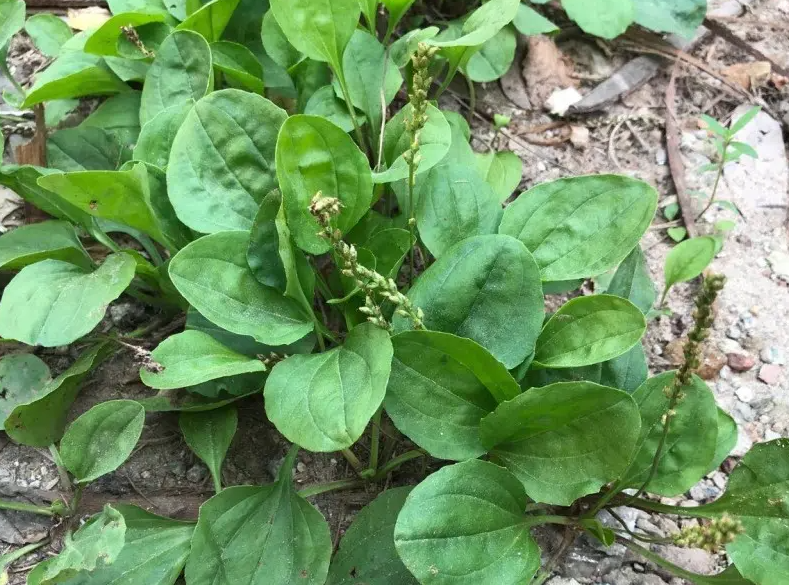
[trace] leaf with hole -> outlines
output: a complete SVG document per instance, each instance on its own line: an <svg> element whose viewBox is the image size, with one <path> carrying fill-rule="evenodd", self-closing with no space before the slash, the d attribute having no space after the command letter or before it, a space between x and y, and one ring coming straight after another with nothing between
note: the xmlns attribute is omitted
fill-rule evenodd
<svg viewBox="0 0 789 585"><path fill-rule="evenodd" d="M5 421L17 406L38 398L51 379L50 370L44 362L33 354L12 354L0 357L0 420Z"/></svg>

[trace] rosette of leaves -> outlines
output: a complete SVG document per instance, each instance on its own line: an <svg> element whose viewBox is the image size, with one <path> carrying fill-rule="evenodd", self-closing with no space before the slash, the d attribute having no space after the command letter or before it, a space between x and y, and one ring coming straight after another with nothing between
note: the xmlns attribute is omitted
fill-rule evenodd
<svg viewBox="0 0 789 585"><path fill-rule="evenodd" d="M80 357L56 378L33 353L18 352L0 359L4 428L16 442L53 448L68 502L22 508L46 515L76 515L81 489L124 464L140 439L147 412L177 411L185 442L209 468L217 494L202 505L196 524L162 518L125 505L111 506L65 538L62 553L34 568L30 582L174 584L183 573L187 584L504 584L529 583L540 568L541 553L530 531L548 523L586 532L606 545L619 541L693 583L779 584L788 573L786 441L757 445L734 472L726 496L699 508L671 508L643 495L680 496L725 459L736 442L737 428L692 369L709 323L716 279L705 279L685 366L650 378L641 341L657 296L639 243L654 217L658 193L645 182L613 174L570 177L534 186L505 206L520 178L520 163L511 153L473 152L468 124L433 100L456 71L483 82L505 71L515 28L528 35L552 29L530 6L509 0L482 2L458 23L403 31L417 3L327 0L112 2L112 17L96 30L74 34L50 18L32 17L25 28L53 63L17 101L58 112L83 95L105 96L99 108L77 127L53 132L48 139L49 167L3 165L0 181L53 218L0 236L0 269L14 273L0 300L0 336L46 349L79 342ZM719 521L702 524L692 540L725 548L736 566L717 576L694 576L636 544L650 536L601 525L596 512L619 505ZM243 408L257 407L262 396L268 420L293 445L272 484L227 487L222 471ZM67 426L70 408L84 382L105 359L120 351L134 351L151 396L98 404ZM431 458L406 476L417 485L385 490L361 510L333 555L329 523L306 498L331 490L362 487L372 496L407 461ZM145 333L99 328L108 306L124 294L150 306L164 320L186 313L185 326L147 346ZM355 475L297 491L291 474L300 449L342 453ZM693 280L713 257L680 250L667 268L667 283ZM575 295L546 315L546 295L613 272L604 294ZM671 3L660 30L701 4L619 0L604 10L633 4L628 18ZM5 31L21 25L18 2L5 2ZM604 17L599 6L580 16L574 1L562 5L575 20ZM412 93L404 109L391 107L402 86Z"/></svg>

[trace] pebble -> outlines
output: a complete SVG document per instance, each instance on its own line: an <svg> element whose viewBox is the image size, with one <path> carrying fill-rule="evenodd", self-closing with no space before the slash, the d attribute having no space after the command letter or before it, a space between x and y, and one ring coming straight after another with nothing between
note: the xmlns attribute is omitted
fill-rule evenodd
<svg viewBox="0 0 789 585"><path fill-rule="evenodd" d="M760 353L760 358L765 364L786 365L786 356L780 348L774 346L770 346L763 349Z"/></svg>
<svg viewBox="0 0 789 585"><path fill-rule="evenodd" d="M756 363L756 361L754 357L746 353L729 353L727 356L727 365L733 370L739 372L744 372L753 368Z"/></svg>
<svg viewBox="0 0 789 585"><path fill-rule="evenodd" d="M667 150L661 147L656 151L655 156L656 165L663 166L667 164Z"/></svg>
<svg viewBox="0 0 789 585"><path fill-rule="evenodd" d="M189 482L194 483L200 483L206 479L207 473L207 469L203 465L199 464L194 464L186 473L186 477Z"/></svg>
<svg viewBox="0 0 789 585"><path fill-rule="evenodd" d="M750 387L746 386L742 386L737 388L735 392L739 400L744 403L750 403L755 397L755 393Z"/></svg>
<svg viewBox="0 0 789 585"><path fill-rule="evenodd" d="M737 340L742 338L743 334L741 329L735 325L728 327L726 333L727 337L731 339Z"/></svg>
<svg viewBox="0 0 789 585"><path fill-rule="evenodd" d="M777 251L773 251L768 257L767 260L769 263L775 276L782 280L789 281L789 254Z"/></svg>
<svg viewBox="0 0 789 585"><path fill-rule="evenodd" d="M781 367L773 364L762 365L759 371L758 376L759 380L769 385L774 385L778 383L782 373Z"/></svg>
<svg viewBox="0 0 789 585"><path fill-rule="evenodd" d="M764 439L766 441L770 441L782 438L780 434L770 429L765 430Z"/></svg>
<svg viewBox="0 0 789 585"><path fill-rule="evenodd" d="M718 343L718 347L722 353L726 354L735 353L741 353L743 350L740 344L736 341L732 339L723 339Z"/></svg>
<svg viewBox="0 0 789 585"><path fill-rule="evenodd" d="M147 470L141 472L140 477L143 479L149 479L151 476L151 472Z"/></svg>
<svg viewBox="0 0 789 585"><path fill-rule="evenodd" d="M734 409L733 415L736 421L741 424L751 422L755 419L755 415L754 411L748 404L742 403L737 403Z"/></svg>
<svg viewBox="0 0 789 585"><path fill-rule="evenodd" d="M306 471L307 467L303 462L299 461L296 466L297 471L298 473L302 473Z"/></svg>

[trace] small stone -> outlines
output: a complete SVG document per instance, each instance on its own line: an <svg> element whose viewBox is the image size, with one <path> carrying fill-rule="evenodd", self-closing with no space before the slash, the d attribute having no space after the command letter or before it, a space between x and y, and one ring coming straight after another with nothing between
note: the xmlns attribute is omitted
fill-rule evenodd
<svg viewBox="0 0 789 585"><path fill-rule="evenodd" d="M202 483L207 476L207 469L203 465L199 464L194 464L186 473L186 478L189 482L194 483Z"/></svg>
<svg viewBox="0 0 789 585"><path fill-rule="evenodd" d="M767 441L771 441L782 438L780 434L776 432L771 429L767 429L764 434L764 440Z"/></svg>
<svg viewBox="0 0 789 585"><path fill-rule="evenodd" d="M303 462L299 461L296 466L297 471L298 473L302 473L306 471L307 467Z"/></svg>
<svg viewBox="0 0 789 585"><path fill-rule="evenodd" d="M727 337L731 339L735 340L742 339L743 333L741 329L735 325L728 327L726 333Z"/></svg>
<svg viewBox="0 0 789 585"><path fill-rule="evenodd" d="M760 358L764 363L778 365L786 365L786 356L780 348L774 346L770 346L763 349L760 353Z"/></svg>
<svg viewBox="0 0 789 585"><path fill-rule="evenodd" d="M727 479L726 475L719 471L715 471L711 476L713 482L718 488L722 490L726 487L727 483Z"/></svg>
<svg viewBox="0 0 789 585"><path fill-rule="evenodd" d="M759 371L758 376L759 380L769 385L774 385L778 383L782 373L781 367L773 364L762 365Z"/></svg>
<svg viewBox="0 0 789 585"><path fill-rule="evenodd" d="M697 371L698 376L705 380L712 380L716 378L721 370L727 363L727 357L724 355L713 350L711 351L705 351L702 357L701 364Z"/></svg>
<svg viewBox="0 0 789 585"><path fill-rule="evenodd" d="M785 281L789 281L789 254L778 251L773 251L768 257L767 259L772 269L774 275L780 279Z"/></svg>
<svg viewBox="0 0 789 585"><path fill-rule="evenodd" d="M151 476L151 472L147 470L141 472L140 477L143 479L149 479Z"/></svg>
<svg viewBox="0 0 789 585"><path fill-rule="evenodd" d="M656 151L655 156L655 161L657 165L662 166L667 164L667 150L661 147Z"/></svg>
<svg viewBox="0 0 789 585"><path fill-rule="evenodd" d="M730 368L735 371L740 372L748 371L753 368L756 362L754 357L746 353L729 353L727 356L727 363Z"/></svg>
<svg viewBox="0 0 789 585"><path fill-rule="evenodd" d="M735 353L741 353L743 350L740 344L736 341L732 339L723 339L718 343L718 347L720 351L726 354Z"/></svg>
<svg viewBox="0 0 789 585"><path fill-rule="evenodd" d="M739 400L744 403L748 403L752 402L755 397L755 393L749 386L743 386L738 388L735 392Z"/></svg>

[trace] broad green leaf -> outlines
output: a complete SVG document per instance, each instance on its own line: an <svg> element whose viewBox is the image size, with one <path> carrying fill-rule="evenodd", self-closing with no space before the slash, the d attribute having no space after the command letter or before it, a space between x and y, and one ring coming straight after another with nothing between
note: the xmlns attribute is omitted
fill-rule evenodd
<svg viewBox="0 0 789 585"><path fill-rule="evenodd" d="M122 29L126 27L134 28L154 22L162 22L166 19L164 14L155 12L126 12L117 14L105 22L94 32L90 36L85 43L84 50L87 53L102 56L119 56L118 45L119 40L124 33Z"/></svg>
<svg viewBox="0 0 789 585"><path fill-rule="evenodd" d="M194 529L194 523L181 522L155 515L135 506L121 504L114 506L123 517L126 527L125 540L122 549L113 562L99 567L87 575L83 573L64 583L67 585L174 585L183 568L190 549L190 543Z"/></svg>
<svg viewBox="0 0 789 585"><path fill-rule="evenodd" d="M115 509L107 504L102 512L73 534L66 534L61 552L56 557L50 558L36 566L28 577L27 584L32 585L51 585L67 582L74 578L84 576L111 564L117 559L125 543L126 526L124 517Z"/></svg>
<svg viewBox="0 0 789 585"><path fill-rule="evenodd" d="M133 67L134 62L148 64L151 59L159 50L162 44L173 31L171 24L177 24L165 13L165 22L154 22L134 28L142 45L147 50L144 51L124 33L119 37L117 43L117 50L119 57L105 56L105 60L115 60L119 58L127 59L129 67ZM150 8L142 11L150 13Z"/></svg>
<svg viewBox="0 0 789 585"><path fill-rule="evenodd" d="M719 407L718 410L718 429L715 453L709 466L707 474L711 473L719 468L730 454L736 445L738 440L738 428L737 424L729 414Z"/></svg>
<svg viewBox="0 0 789 585"><path fill-rule="evenodd" d="M169 163L171 149L177 133L187 116L194 106L194 102L190 100L161 111L145 124L141 131L133 152L133 159L146 162L165 170Z"/></svg>
<svg viewBox="0 0 789 585"><path fill-rule="evenodd" d="M167 247L172 254L192 241L196 237L178 218L170 200L167 187L166 173L158 167L145 162L141 163L130 161L120 168L123 172L139 165L145 166L147 173L147 182L143 184L143 192L146 202L152 213L154 221L162 237L161 243ZM160 280L167 281L165 273ZM162 266L159 271L166 271L166 267ZM170 289L174 292L170 284Z"/></svg>
<svg viewBox="0 0 789 585"><path fill-rule="evenodd" d="M174 389L192 386L214 379L248 373L265 371L266 367L260 360L240 354L224 346L206 333L198 331L186 331L170 336L153 351L151 356L153 361L162 367L161 371L151 368L142 367L140 371L141 380L148 386L155 389Z"/></svg>
<svg viewBox="0 0 789 585"><path fill-rule="evenodd" d="M687 240L672 248L666 257L664 269L665 282L664 297L666 292L677 283L691 280L699 276L714 259L716 252L716 242L713 237L703 236Z"/></svg>
<svg viewBox="0 0 789 585"><path fill-rule="evenodd" d="M545 325L537 341L534 361L542 366L556 368L585 366L605 361L622 355L636 345L646 331L646 319L638 308L629 301L612 295L595 295L575 298L564 304L550 319Z"/></svg>
<svg viewBox="0 0 789 585"><path fill-rule="evenodd" d="M715 454L718 429L718 412L712 392L700 378L694 377L691 385L682 388L683 397L674 409L676 415L671 419L669 431L655 475L646 488L648 492L666 496L674 496L684 493L697 483L708 471ZM641 432L635 457L628 470L623 476L624 486L640 489L647 479L664 431L664 418L669 406L668 390L674 381L676 372L667 372L647 380L632 396L638 405L641 415Z"/></svg>
<svg viewBox="0 0 789 585"><path fill-rule="evenodd" d="M161 45L146 78L142 91L140 111L140 123L144 125L159 113L168 108L192 100L199 100L213 89L213 76L211 52L208 42L197 33L182 30L173 32Z"/></svg>
<svg viewBox="0 0 789 585"><path fill-rule="evenodd" d="M315 93L325 86L331 84L333 77L331 68L323 62L305 58L288 70L285 74L293 85L296 99L296 113L306 113L306 105Z"/></svg>
<svg viewBox="0 0 789 585"><path fill-rule="evenodd" d="M73 35L70 27L63 19L53 14L45 13L37 13L29 17L25 24L25 30L28 34L36 47L45 55L49 57L54 57L58 56L64 43L70 39Z"/></svg>
<svg viewBox="0 0 789 585"><path fill-rule="evenodd" d="M489 462L471 460L442 468L417 485L408 497L398 517L394 533L395 546L402 561L420 583L434 585L519 585L530 582L540 565L540 549L529 533L530 526L523 512L528 501L522 485L510 472Z"/></svg>
<svg viewBox="0 0 789 585"><path fill-rule="evenodd" d="M124 151L116 136L105 130L95 127L82 125L77 127L59 130L50 135L47 140L47 162L49 167L66 172L94 170L116 170L123 161Z"/></svg>
<svg viewBox="0 0 789 585"><path fill-rule="evenodd" d="M47 365L40 359L32 354L12 354L0 358L0 407L0 421L5 421L15 408L19 405L37 398L51 380L50 371Z"/></svg>
<svg viewBox="0 0 789 585"><path fill-rule="evenodd" d="M387 170L373 175L374 181L378 183L388 183L408 178L409 174L409 167L402 155L409 150L411 143L411 135L406 129L406 121L412 114L412 106L408 104L387 122L384 133L384 158L388 166ZM428 104L426 112L427 121L420 134L420 150L421 160L417 168L417 174L421 174L438 164L448 152L452 140L451 129L445 117L436 107Z"/></svg>
<svg viewBox="0 0 789 585"><path fill-rule="evenodd" d="M22 166L7 165L0 170L0 182L26 200L55 218L67 219L76 224L86 227L92 226L93 219L87 214L72 204L52 192L42 188L36 182L43 176L57 172L50 169L26 165Z"/></svg>
<svg viewBox="0 0 789 585"><path fill-rule="evenodd" d="M515 28L523 35L528 36L552 33L560 30L553 23L531 8L528 4L521 2L519 6L517 14L513 21Z"/></svg>
<svg viewBox="0 0 789 585"><path fill-rule="evenodd" d="M346 132L351 132L354 128L352 119L349 113L345 102L338 98L332 85L326 85L316 91L311 95L304 108L304 113L311 116L318 116L326 119ZM367 120L360 114L356 114L357 122L361 127Z"/></svg>
<svg viewBox="0 0 789 585"><path fill-rule="evenodd" d="M466 76L473 82L483 83L495 81L501 77L508 71L514 60L517 41L515 29L510 26L505 26L493 37L484 43L479 50L472 55L464 69Z"/></svg>
<svg viewBox="0 0 789 585"><path fill-rule="evenodd" d="M324 585L327 576L332 549L332 542L328 525L320 512L295 492L291 477L297 451L293 449L285 460L275 483L259 487L238 486L226 489L201 506L199 518L192 542L192 549L185 568L185 579L191 585L212 585L217 584L260 585L295 583L302 585Z"/></svg>
<svg viewBox="0 0 789 585"><path fill-rule="evenodd" d="M385 403L386 410L397 428L418 445L437 458L460 460L476 458L484 454L486 450L480 442L478 429L481 419L495 410L498 403L515 397L521 392L517 384L504 366L474 341L445 333L426 331L407 331L393 337L394 357Z"/></svg>
<svg viewBox="0 0 789 585"><path fill-rule="evenodd" d="M543 280L554 281L588 277L600 274L617 266L637 244L650 225L657 207L657 191L645 182L618 175L591 175L568 178L541 184L525 192L506 208L499 231L520 239L533 254L541 270Z"/></svg>
<svg viewBox="0 0 789 585"><path fill-rule="evenodd" d="M101 58L78 51L64 52L44 71L36 76L35 82L29 90L22 107L26 109L46 101L81 97L91 95L108 95L130 91L129 87L106 66Z"/></svg>
<svg viewBox="0 0 789 585"><path fill-rule="evenodd" d="M246 259L249 232L218 232L199 239L182 249L170 262L169 273L174 285L192 306L212 322L231 332L254 337L257 341L270 345L282 345L295 342L308 334L313 328L313 322L293 300L284 297L275 289L260 284L248 266Z"/></svg>
<svg viewBox="0 0 789 585"><path fill-rule="evenodd" d="M222 482L221 471L223 462L237 429L238 417L236 408L232 405L224 408L201 412L182 412L179 417L179 425L188 446L207 466L212 476L217 494L222 490Z"/></svg>
<svg viewBox="0 0 789 585"><path fill-rule="evenodd" d="M460 38L445 41L429 40L425 41L435 46L444 47L479 47L492 38L503 28L515 18L519 9L520 0L491 0L475 10L463 23Z"/></svg>
<svg viewBox="0 0 789 585"><path fill-rule="evenodd" d="M472 339L484 347L509 369L517 366L532 352L544 318L542 289L536 264L527 249L512 237L499 235L470 237L449 250L419 277L408 295L414 305L424 311L426 328ZM396 331L410 330L410 322L404 317L396 315L393 322Z"/></svg>
<svg viewBox="0 0 789 585"><path fill-rule="evenodd" d="M83 125L99 127L116 135L122 145L133 145L137 140L140 130L140 119L139 115L141 100L141 92L135 91L130 91L109 98L105 101L89 116L84 120Z"/></svg>
<svg viewBox="0 0 789 585"><path fill-rule="evenodd" d="M361 10L357 0L270 0L271 10L289 42L302 53L314 60L327 62L336 70L341 67L343 53L358 24Z"/></svg>
<svg viewBox="0 0 789 585"><path fill-rule="evenodd" d="M263 17L261 30L262 44L268 56L276 63L285 69L289 69L301 61L304 57L288 40L278 23L274 15L273 11L269 10Z"/></svg>
<svg viewBox="0 0 789 585"><path fill-rule="evenodd" d="M641 25L657 32L675 33L687 38L692 38L696 31L697 27L701 25L706 15L707 9L707 0L637 0L635 4L635 21Z"/></svg>
<svg viewBox="0 0 789 585"><path fill-rule="evenodd" d="M369 209L372 202L372 179L367 159L350 137L338 127L326 120L315 116L297 115L288 118L282 126L277 140L276 157L276 170L282 192L287 223L298 246L309 253L318 254L327 251L330 246L325 240L318 236L319 226L309 210L310 203L315 194L320 191L325 197L338 197L343 205L341 213L333 222L334 227L346 234Z"/></svg>
<svg viewBox="0 0 789 585"><path fill-rule="evenodd" d="M159 12L164 14L168 13L164 0L108 0L107 3L112 14L119 14L127 12L147 11L154 12Z"/></svg>
<svg viewBox="0 0 789 585"><path fill-rule="evenodd" d="M145 411L141 405L131 400L114 400L98 404L75 420L68 428L60 443L60 453L64 465L74 476L77 483L87 483L113 471L123 464L132 452L142 432L145 420Z"/></svg>
<svg viewBox="0 0 789 585"><path fill-rule="evenodd" d="M11 39L25 24L25 17L26 3L20 0L3 0L0 4L0 47L6 46Z"/></svg>
<svg viewBox="0 0 789 585"><path fill-rule="evenodd" d="M210 42L214 42L219 41L233 14L239 4L239 0L214 0L203 5L197 10L188 16L177 28L177 30L186 30L198 32L202 37Z"/></svg>
<svg viewBox="0 0 789 585"><path fill-rule="evenodd" d="M439 32L439 27L428 27L424 29L415 29L406 33L390 45L390 55L394 63L401 68L406 66L414 52L416 51L418 44L436 36Z"/></svg>
<svg viewBox="0 0 789 585"><path fill-rule="evenodd" d="M363 248L372 253L376 260L376 270L388 278L395 278L405 257L412 246L412 238L407 230L395 228L380 230L363 243Z"/></svg>
<svg viewBox="0 0 789 585"><path fill-rule="evenodd" d="M352 104L366 115L371 133L371 141L377 153L384 107L382 100L388 105L392 102L403 83L403 78L399 70L387 55L384 46L372 35L366 31L356 30L350 40L343 54L343 67Z"/></svg>
<svg viewBox="0 0 789 585"><path fill-rule="evenodd" d="M169 196L180 220L195 231L206 233L212 233L228 230L250 230L263 197L276 186L274 163L276 136L287 117L286 112L261 96L235 89L226 89L211 94L198 102L187 115L173 142L167 174Z"/></svg>
<svg viewBox="0 0 789 585"><path fill-rule="evenodd" d="M72 264L58 260L46 260L24 267L5 288L0 305L0 336L32 345L51 347L66 345L89 333L102 319L109 303L119 297L134 277L135 263L131 256L121 253L109 255L102 265L93 272L88 272Z"/></svg>
<svg viewBox="0 0 789 585"><path fill-rule="evenodd" d="M394 542L394 530L397 518L412 487L397 487L383 492L359 512L341 540L339 548L332 561L326 585L356 585L363 583L370 585L417 585L418 583L399 558Z"/></svg>
<svg viewBox="0 0 789 585"><path fill-rule="evenodd" d="M496 233L502 215L502 211L498 196L490 185L484 181L476 170L461 163L448 160L430 170L420 182L420 195L416 208L416 218L420 236L430 252L438 259L454 245L470 237Z"/></svg>
<svg viewBox="0 0 789 585"><path fill-rule="evenodd" d="M646 315L652 308L656 299L656 292L654 283L651 278L644 254L640 246L636 246L618 267L606 291L609 295L615 295L627 299L640 309Z"/></svg>
<svg viewBox="0 0 789 585"><path fill-rule="evenodd" d="M194 309L190 307L187 313L186 328L206 333L210 335L220 343L238 353L255 358L260 355L268 355L273 353L290 355L300 353L311 353L316 345L316 337L312 334L308 335L290 345L280 346L270 346L257 342L253 337L235 334L220 327L211 322Z"/></svg>
<svg viewBox="0 0 789 585"><path fill-rule="evenodd" d="M23 225L0 236L0 270L18 270L45 259L51 259L69 262L86 269L91 267L92 261L80 242L73 226L69 222L52 220L34 224Z"/></svg>
<svg viewBox="0 0 789 585"><path fill-rule="evenodd" d="M275 366L268 377L264 391L266 411L269 419L286 438L310 451L327 452L340 450L351 446L361 437L368 423L383 401L391 368L393 351L388 332L366 322L352 329L341 346L320 354L291 356Z"/></svg>
<svg viewBox="0 0 789 585"><path fill-rule="evenodd" d="M576 22L585 33L607 39L612 39L625 32L628 27L633 23L636 17L635 0L562 0L562 6L570 18Z"/></svg>
<svg viewBox="0 0 789 585"><path fill-rule="evenodd" d="M631 460L639 433L640 424L638 406L626 392L587 382L569 382L531 389L512 400L503 403L490 415L483 419L480 428L480 438L495 459L502 462L524 484L527 495L538 502L568 506L581 497L597 492L603 485L619 477Z"/></svg>
<svg viewBox="0 0 789 585"><path fill-rule="evenodd" d="M497 196L499 202L504 202L511 196L521 182L523 172L521 159L514 153L510 151L503 151L499 152L476 153L477 171L493 189Z"/></svg>
<svg viewBox="0 0 789 585"><path fill-rule="evenodd" d="M265 89L263 81L263 70L259 61L249 49L239 44L226 41L220 41L211 44L211 48L214 67L225 74L227 78L236 82L248 90L262 95Z"/></svg>
<svg viewBox="0 0 789 585"><path fill-rule="evenodd" d="M65 429L68 410L76 397L82 382L92 369L112 353L112 348L107 342L92 346L83 352L72 366L48 383L25 403L17 405L5 420L5 432L15 441L25 445L37 447L47 447L58 441L62 436Z"/></svg>
<svg viewBox="0 0 789 585"><path fill-rule="evenodd" d="M38 182L40 186L55 193L90 215L124 224L139 230L161 243L166 244L167 240L155 216L151 199L153 191L149 182L149 171L145 164L139 162L128 170L112 171L80 171L56 174L50 174L40 178Z"/></svg>

